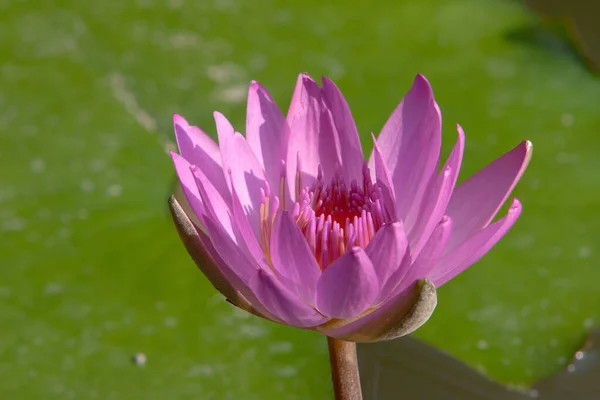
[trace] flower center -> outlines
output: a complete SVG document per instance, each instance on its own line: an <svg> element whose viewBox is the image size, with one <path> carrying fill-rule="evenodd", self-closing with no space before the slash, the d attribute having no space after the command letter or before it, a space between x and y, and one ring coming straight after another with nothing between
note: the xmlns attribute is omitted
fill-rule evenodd
<svg viewBox="0 0 600 400"><path fill-rule="evenodd" d="M380 227L392 219L385 207L381 189L378 184L371 181L370 171L365 163L362 170L362 182L353 179L348 187L343 176L338 171L327 185L324 179L321 166L318 167L317 180L310 186L302 186L301 160L298 160L295 187L295 200L291 212L292 216L305 237L310 249L322 270L354 246L366 247ZM269 246L272 223L282 200L281 209L285 209L285 175L282 171L279 197L271 195L269 185L264 188L260 213L261 240L264 253L269 255Z"/></svg>

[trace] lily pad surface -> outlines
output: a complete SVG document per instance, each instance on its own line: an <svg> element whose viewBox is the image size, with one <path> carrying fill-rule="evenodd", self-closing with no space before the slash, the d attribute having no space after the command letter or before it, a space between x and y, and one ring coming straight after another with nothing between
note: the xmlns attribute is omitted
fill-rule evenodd
<svg viewBox="0 0 600 400"><path fill-rule="evenodd" d="M520 2L495 0L448 0L392 1L349 5L345 1L139 0L98 2L37 0L0 3L0 236L0 377L0 398L15 399L328 399L332 397L326 342L319 334L281 326L244 314L223 301L189 259L172 225L166 203L176 181L167 151L174 146L170 114L178 112L214 136L213 110L220 110L243 132L247 86L252 78L264 84L286 111L298 72L333 78L348 98L366 149L371 150L370 133L379 131L418 73L424 73L432 84L444 118L444 151L448 152L455 139L455 123L461 123L467 135L462 180L526 138L534 142L534 157L516 192L525 209L512 231L481 261L439 291L438 311L416 335L501 382L521 386L564 368L589 329L600 321L599 257L600 217L599 107L600 81L587 70L564 39L543 29Z"/></svg>

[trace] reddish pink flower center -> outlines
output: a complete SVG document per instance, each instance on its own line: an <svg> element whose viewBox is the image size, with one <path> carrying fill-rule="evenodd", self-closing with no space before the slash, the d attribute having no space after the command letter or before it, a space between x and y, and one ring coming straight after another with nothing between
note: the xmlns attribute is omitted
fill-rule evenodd
<svg viewBox="0 0 600 400"><path fill-rule="evenodd" d="M298 162L295 186L295 200L292 210L292 215L306 239L310 249L320 266L324 269L353 246L365 248L381 226L390 221L391 217L384 205L382 191L377 183L372 183L369 170L365 164L361 185L354 178L348 187L342 174L337 172L327 185L324 180L320 165L316 181L310 186L302 186L301 162ZM266 254L269 254L268 246L270 238L272 224L279 207L280 199L285 199L286 188L284 174L282 173L279 197L271 195L268 185L263 193L263 201L261 207L261 232L263 248ZM285 200L281 208L286 209Z"/></svg>

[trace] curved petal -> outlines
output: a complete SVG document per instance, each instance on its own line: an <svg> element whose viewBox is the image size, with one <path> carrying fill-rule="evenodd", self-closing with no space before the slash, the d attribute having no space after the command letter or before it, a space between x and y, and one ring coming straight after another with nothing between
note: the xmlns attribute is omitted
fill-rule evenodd
<svg viewBox="0 0 600 400"><path fill-rule="evenodd" d="M249 253L258 264L264 268L268 268L269 266L265 253L261 247L257 238L250 224L237 194L235 187L232 187L232 209L234 222L241 236L244 241Z"/></svg>
<svg viewBox="0 0 600 400"><path fill-rule="evenodd" d="M251 258L243 237L235 223L232 212L224 202L215 189L211 185L201 171L196 167L192 166L191 169L196 179L198 189L207 213L199 219L206 231L215 249L219 255L230 268L246 283L255 272L260 267L253 258Z"/></svg>
<svg viewBox="0 0 600 400"><path fill-rule="evenodd" d="M416 223L413 227L412 231L408 234L411 246L411 252L415 258L423 248L437 225L443 216L455 186L462 160L464 145L464 133L459 125L457 125L458 135L457 143L438 176L433 178L424 197L422 206Z"/></svg>
<svg viewBox="0 0 600 400"><path fill-rule="evenodd" d="M328 266L322 274L317 285L316 302L317 308L322 314L334 318L352 318L368 309L376 298L379 291L380 285L372 263L363 249L355 247Z"/></svg>
<svg viewBox="0 0 600 400"><path fill-rule="evenodd" d="M285 282L289 289L305 301L309 305L314 306L317 283L321 274L321 270L315 258L310 249L306 239L295 222L290 215L288 211L283 211L276 217L272 231L270 245L271 259L276 272L285 278Z"/></svg>
<svg viewBox="0 0 600 400"><path fill-rule="evenodd" d="M169 205L174 222L181 239L192 259L217 290L224 295L226 299L234 305L253 314L278 322L280 321L264 308L249 289L225 263L214 248L209 238L195 227L176 199L172 195L169 200Z"/></svg>
<svg viewBox="0 0 600 400"><path fill-rule="evenodd" d="M358 132L350 109L343 95L334 82L323 76L322 81L322 92L324 101L332 116L335 127L339 136L341 163L346 180L350 182L354 179L361 180L362 176L362 165L361 163L364 158Z"/></svg>
<svg viewBox="0 0 600 400"><path fill-rule="evenodd" d="M497 159L471 177L456 188L451 198L446 212L453 220L455 224L454 232L448 247L447 252L451 251L469 237L489 224L493 219L502 205L508 197L525 170L531 157L532 145L530 141L524 141L515 148Z"/></svg>
<svg viewBox="0 0 600 400"><path fill-rule="evenodd" d="M393 220L397 220L397 216L395 208L396 200L396 194L390 173L384 161L376 139L372 133L373 144L374 145L372 153L373 163L374 165L375 179L379 186L382 192L385 209L390 213Z"/></svg>
<svg viewBox="0 0 600 400"><path fill-rule="evenodd" d="M451 236L453 228L453 222L450 217L444 216L434 229L432 233L420 254L414 261L410 269L399 286L399 290L396 292L401 292L405 290L416 281L420 279L427 278L431 280L429 276L436 266L442 256Z"/></svg>
<svg viewBox="0 0 600 400"><path fill-rule="evenodd" d="M222 114L215 112L214 115L218 133L220 146L222 163L224 171L231 171L226 175L226 179L230 186L235 186L236 191L240 201L256 236L260 234L259 225L259 212L261 201L261 190L265 185L265 177L263 168L250 147L242 135L234 131L230 123Z"/></svg>
<svg viewBox="0 0 600 400"><path fill-rule="evenodd" d="M264 168L266 177L272 188L278 188L280 183L281 173L281 161L287 160L287 149L289 137L289 128L285 118L267 90L256 81L252 81L249 88L247 108L246 125L246 139L249 146L261 164Z"/></svg>
<svg viewBox="0 0 600 400"><path fill-rule="evenodd" d="M235 243L222 226L217 223L210 217L207 217L202 220L215 251L227 266L248 286L251 277L255 275L257 270L262 270L258 264L248 256L246 248Z"/></svg>
<svg viewBox="0 0 600 400"><path fill-rule="evenodd" d="M198 218L207 213L201 199L195 179L190 169L191 166L188 161L178 154L171 151L170 154L176 170L177 175L186 198L191 208Z"/></svg>
<svg viewBox="0 0 600 400"><path fill-rule="evenodd" d="M203 154L199 157L205 157L209 159L220 168L221 164L220 151L218 146L213 139L199 128L189 124L185 118L180 115L176 114L173 117L174 128L177 144L181 155L185 158L192 164L197 164L196 158L199 156L199 149Z"/></svg>
<svg viewBox="0 0 600 400"><path fill-rule="evenodd" d="M416 283L407 291L398 295L375 310L361 317L351 321L341 321L333 320L329 323L316 329L329 336L342 340L357 342L372 342L392 339L406 335L414 331L424 324L431 316L437 304L437 299L435 285L425 279Z"/></svg>
<svg viewBox="0 0 600 400"><path fill-rule="evenodd" d="M372 263L382 289L374 303L377 303L389 295L389 290L384 291L383 288L390 287L387 284L389 279L396 274L402 263L408 248L408 242L401 222L396 222L386 225L380 228L366 248L365 251Z"/></svg>
<svg viewBox="0 0 600 400"><path fill-rule="evenodd" d="M182 157L186 159L191 165L195 165L202 169L204 173L216 189L220 192L222 197L230 203L230 195L221 164L220 150L216 143L200 129L194 126L190 126L184 118L178 115L174 115L174 123L175 133L179 149Z"/></svg>
<svg viewBox="0 0 600 400"><path fill-rule="evenodd" d="M296 199L296 190L295 186L297 166L297 160L301 159L302 187L312 185L317 175L319 165L321 165L326 180L333 176L336 166L341 165L341 161L338 152L339 146L336 142L337 136L330 112L324 107L319 86L306 74L300 74L297 83L287 116L287 121L290 128L290 135L286 160L287 172L287 180L289 192L293 195L292 199Z"/></svg>
<svg viewBox="0 0 600 400"><path fill-rule="evenodd" d="M431 87L425 77L421 75L417 75L411 88L400 104L394 111L386 123L377 139L381 149L383 158L389 168L396 191L401 190L404 195L397 197L396 211L405 224L405 228L408 232L414 223L426 188L438 165L441 143L441 113L435 101Z"/></svg>
<svg viewBox="0 0 600 400"><path fill-rule="evenodd" d="M235 243L239 243L239 236L233 220L233 216L230 204L225 200L199 167L192 165L190 171L195 181L206 215L222 226L223 228ZM201 220L202 224L205 221Z"/></svg>
<svg viewBox="0 0 600 400"><path fill-rule="evenodd" d="M429 277L438 288L442 285L459 274L486 254L507 232L511 228L518 218L522 210L521 203L515 198L510 207L506 216L483 229L475 234L453 250L442 257Z"/></svg>
<svg viewBox="0 0 600 400"><path fill-rule="evenodd" d="M273 314L288 324L294 326L304 328L313 327L321 324L327 321L328 319L306 304L289 290L279 281L272 275L260 269L252 278L249 285L251 290L254 292L260 302Z"/></svg>

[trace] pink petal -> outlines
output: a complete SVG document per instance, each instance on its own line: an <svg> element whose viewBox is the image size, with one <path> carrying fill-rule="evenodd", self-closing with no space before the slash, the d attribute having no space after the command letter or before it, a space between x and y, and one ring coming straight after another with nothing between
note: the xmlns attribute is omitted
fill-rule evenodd
<svg viewBox="0 0 600 400"><path fill-rule="evenodd" d="M264 252L260 245L258 240L250 224L234 187L232 187L232 211L235 224L242 238L245 243L249 253L254 260L263 268L268 268L269 266Z"/></svg>
<svg viewBox="0 0 600 400"><path fill-rule="evenodd" d="M342 165L338 151L339 146L335 143L337 134L332 125L332 118L328 110L322 105L321 90L315 82L306 74L300 74L297 83L287 116L287 121L290 128L290 135L286 162L287 170L287 183L291 194L296 194L295 186L297 166L297 159L300 158L302 165L302 186L309 186L314 182L317 175L319 165L321 165L326 179L330 178L333 174L337 165Z"/></svg>
<svg viewBox="0 0 600 400"><path fill-rule="evenodd" d="M180 153L191 165L199 166L224 198L229 198L228 188L221 164L220 150L214 140L205 133L198 127L189 125L187 121L182 117L178 115L173 115L174 123L175 133Z"/></svg>
<svg viewBox="0 0 600 400"><path fill-rule="evenodd" d="M396 274L402 263L408 248L408 241L404 232L402 222L396 222L386 225L380 228L366 248L365 251L372 263L377 276L382 288L390 287L387 284L389 279ZM375 303L377 303L389 294L389 289L386 294L382 289Z"/></svg>
<svg viewBox="0 0 600 400"><path fill-rule="evenodd" d="M502 205L506 200L526 168L531 157L532 145L529 141L524 141L515 148L494 161L457 187L450 200L446 213L453 219L455 226L454 232L448 247L447 252L455 248L469 237L489 224L493 219Z"/></svg>
<svg viewBox="0 0 600 400"><path fill-rule="evenodd" d="M425 280L416 283L404 292L397 295L371 312L357 319L341 325L328 324L318 329L328 336L343 340L359 342L372 342L393 339L413 332L429 319L437 303L436 290L431 282Z"/></svg>
<svg viewBox="0 0 600 400"><path fill-rule="evenodd" d="M398 217L402 219L405 225L405 229L409 231L414 223L426 188L437 168L441 144L441 116L440 111L434 99L433 92L430 85L424 76L417 75L411 88L400 104L394 111L383 128L378 138L378 142L384 159L390 171L397 195L402 190L402 196L397 196L397 209Z"/></svg>
<svg viewBox="0 0 600 400"><path fill-rule="evenodd" d="M169 203L174 222L181 239L193 260L217 290L219 290L228 300L238 307L255 314L276 321L280 321L266 310L260 303L249 289L236 274L227 265L219 255L213 246L208 236L202 231L196 228L190 219L186 214L183 208L174 197L170 197Z"/></svg>
<svg viewBox="0 0 600 400"><path fill-rule="evenodd" d="M343 95L337 86L330 79L323 77L322 82L323 87L322 92L324 101L332 116L339 138L342 168L347 181L349 182L353 179L361 180L362 176L362 166L361 162L364 158L358 132L350 109Z"/></svg>
<svg viewBox="0 0 600 400"><path fill-rule="evenodd" d="M266 318L277 322L278 318L273 315L268 311L264 307L249 288L225 262L214 247L208 236L202 232L198 231L203 246L220 272L230 285L242 295L259 314ZM214 266L199 266L205 275L207 275L207 268L214 268Z"/></svg>
<svg viewBox="0 0 600 400"><path fill-rule="evenodd" d="M396 195L390 173L383 159L376 139L372 133L373 144L374 144L372 155L374 161L375 175L375 179L381 189L384 203L386 209L394 220L397 218L395 207L396 201Z"/></svg>
<svg viewBox="0 0 600 400"><path fill-rule="evenodd" d="M464 133L461 127L457 125L458 133L458 140L453 150L445 164L439 176L433 178L424 197L417 221L412 230L408 234L411 246L411 252L413 257L417 257L433 231L443 216L455 186L462 160L464 145Z"/></svg>
<svg viewBox="0 0 600 400"><path fill-rule="evenodd" d="M188 161L178 154L174 152L170 152L171 157L175 167L177 175L181 184L184 193L187 200L197 217L203 216L206 212L197 187L195 179L190 169L191 166Z"/></svg>
<svg viewBox="0 0 600 400"><path fill-rule="evenodd" d="M314 306L315 296L317 283L321 274L321 270L315 258L310 249L306 239L295 222L290 215L288 211L284 211L276 217L271 235L270 248L272 262L274 267L278 274L285 278L284 282L289 289L305 301L309 305Z"/></svg>
<svg viewBox="0 0 600 400"><path fill-rule="evenodd" d="M261 194L260 189L265 187L265 177L263 168L250 147L242 135L234 131L232 126L222 114L215 112L214 116L217 127L223 167L224 171L230 171L226 178L230 185L234 186L241 203L255 234L259 236L259 212L261 201Z"/></svg>
<svg viewBox="0 0 600 400"><path fill-rule="evenodd" d="M437 225L419 256L415 259L407 274L403 278L399 285L393 292L391 296L394 296L407 290L419 279L428 278L440 260L450 238L453 226L453 222L450 218L446 216Z"/></svg>
<svg viewBox="0 0 600 400"><path fill-rule="evenodd" d="M241 238L237 229L234 224L232 211L230 206L199 167L191 165L190 170L196 182L196 185L204 207L207 218L211 218L218 223L235 243L240 243ZM204 223L203 218L200 222Z"/></svg>
<svg viewBox="0 0 600 400"><path fill-rule="evenodd" d="M220 168L221 164L220 151L218 146L213 139L196 126L189 125L185 118L177 114L173 116L174 127L177 144L181 155L191 163L196 164L196 157L207 157Z"/></svg>
<svg viewBox="0 0 600 400"><path fill-rule="evenodd" d="M363 249L355 247L327 267L318 282L317 286L316 301L317 309L323 314L335 318L350 318L360 314L369 308L378 295L380 284L372 263Z"/></svg>
<svg viewBox="0 0 600 400"><path fill-rule="evenodd" d="M273 189L279 188L281 167L281 161L287 160L287 149L289 137L289 128L285 118L267 90L257 82L253 81L250 85L248 97L246 124L246 139L250 147L263 167L268 181Z"/></svg>
<svg viewBox="0 0 600 400"><path fill-rule="evenodd" d="M234 220L231 209L226 205L220 195L203 174L197 167L193 166L191 168L194 175L201 198L206 210L206 214L199 217L202 224L208 233L211 242L219 255L225 262L240 278L243 282L247 283L256 270L261 268L258 263L252 258L243 238Z"/></svg>
<svg viewBox="0 0 600 400"><path fill-rule="evenodd" d="M473 235L457 247L447 254L439 261L434 270L430 275L432 281L436 287L439 287L459 274L486 254L507 232L511 228L518 218L522 210L521 203L515 198L510 207L506 216Z"/></svg>
<svg viewBox="0 0 600 400"><path fill-rule="evenodd" d="M224 230L223 226L219 225L212 217L207 217L201 220L207 232L211 242L216 252L222 259L225 264L247 285L249 285L250 280L261 268L249 257L245 246L235 243L229 234Z"/></svg>
<svg viewBox="0 0 600 400"><path fill-rule="evenodd" d="M301 300L289 290L271 274L260 269L253 277L250 282L250 287L257 297L263 306L273 314L288 324L294 326L303 328L317 326L329 320L320 314Z"/></svg>

